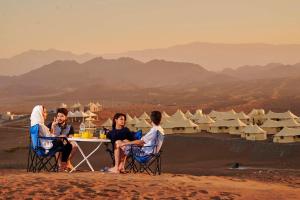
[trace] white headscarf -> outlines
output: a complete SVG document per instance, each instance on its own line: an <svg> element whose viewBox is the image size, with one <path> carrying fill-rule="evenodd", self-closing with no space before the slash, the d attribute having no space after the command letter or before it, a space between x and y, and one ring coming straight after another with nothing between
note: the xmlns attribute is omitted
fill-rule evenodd
<svg viewBox="0 0 300 200"><path fill-rule="evenodd" d="M32 111L30 119L31 121L31 126L33 126L37 124L44 124L44 120L45 122L43 115L43 107L42 105L38 105L34 107Z"/></svg>
<svg viewBox="0 0 300 200"><path fill-rule="evenodd" d="M49 137L53 136L50 132L47 126L44 125L45 120L43 116L43 107L42 105L38 105L33 108L30 119L31 121L31 126L37 125L38 123L39 127L39 135L42 136ZM46 149L47 150L51 149L53 145L51 140L48 140L40 139L42 147Z"/></svg>

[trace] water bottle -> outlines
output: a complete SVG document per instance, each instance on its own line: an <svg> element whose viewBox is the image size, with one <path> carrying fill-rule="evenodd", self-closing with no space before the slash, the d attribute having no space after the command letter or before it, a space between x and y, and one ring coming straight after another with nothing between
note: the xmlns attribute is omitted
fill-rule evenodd
<svg viewBox="0 0 300 200"><path fill-rule="evenodd" d="M80 131L78 132L82 133L85 132L85 125L83 121L80 125Z"/></svg>

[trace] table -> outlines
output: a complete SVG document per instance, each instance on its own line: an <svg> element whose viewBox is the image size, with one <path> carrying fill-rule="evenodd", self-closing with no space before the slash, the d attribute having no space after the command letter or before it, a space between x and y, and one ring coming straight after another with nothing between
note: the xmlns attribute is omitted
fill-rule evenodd
<svg viewBox="0 0 300 200"><path fill-rule="evenodd" d="M68 141L73 141L77 145L80 152L83 157L83 160L78 163L70 172L71 173L75 170L85 161L93 172L95 171L88 159L91 155L92 155L99 149L102 144L103 143L108 143L112 141L109 139L102 139L94 138L88 139L82 138L78 138L72 137L74 138L68 138ZM99 143L97 147L90 153L86 156L82 149L81 148L79 144L81 142L88 142Z"/></svg>

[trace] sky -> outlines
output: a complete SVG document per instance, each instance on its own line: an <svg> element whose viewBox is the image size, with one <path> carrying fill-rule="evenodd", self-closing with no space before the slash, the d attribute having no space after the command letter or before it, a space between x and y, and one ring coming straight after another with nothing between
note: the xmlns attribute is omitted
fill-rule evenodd
<svg viewBox="0 0 300 200"><path fill-rule="evenodd" d="M0 0L0 58L10 57L30 49L44 50L52 48L62 50L68 50L78 54L88 52L98 54L126 52L124 51L166 47L193 42L234 43L259 43L282 44L300 44L300 0L294 0L162 0L31 0Z"/></svg>

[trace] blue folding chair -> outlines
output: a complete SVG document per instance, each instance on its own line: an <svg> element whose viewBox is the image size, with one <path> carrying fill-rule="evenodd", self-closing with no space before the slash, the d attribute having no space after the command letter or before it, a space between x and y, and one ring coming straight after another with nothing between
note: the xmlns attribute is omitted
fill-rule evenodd
<svg viewBox="0 0 300 200"><path fill-rule="evenodd" d="M108 152L110 156L112 161L112 165L115 165L114 151L114 147L112 143L111 144L110 146L109 143L105 143L106 147L106 151ZM134 140L140 140L142 137L142 130L137 130L139 131L133 132L131 133L134 134ZM127 169L127 165L125 168ZM131 159L129 158L128 158L129 160Z"/></svg>
<svg viewBox="0 0 300 200"><path fill-rule="evenodd" d="M153 174L154 175L158 174L159 176L161 173L161 155L162 153L161 146L159 146L159 141L163 141L164 139L164 135L162 135L158 130L157 133L154 144L153 146L142 146L142 147L135 145L131 145L131 149L130 156L132 160L131 161L128 165L128 170L134 172L134 173L146 171L149 175ZM141 149L147 149L147 148L151 149L152 152L149 154L145 154L143 150Z"/></svg>
<svg viewBox="0 0 300 200"><path fill-rule="evenodd" d="M31 127L30 130L30 136L29 149L27 167L27 172L39 172L42 170L50 172L50 171L57 172L58 172L58 160L60 156L55 157L56 153L63 151L61 147L60 147L53 149L51 149L48 151L41 146L41 144L40 139L52 141L56 139L61 139L66 140L66 138L56 137L40 137L39 134L39 126L38 124L36 125Z"/></svg>

